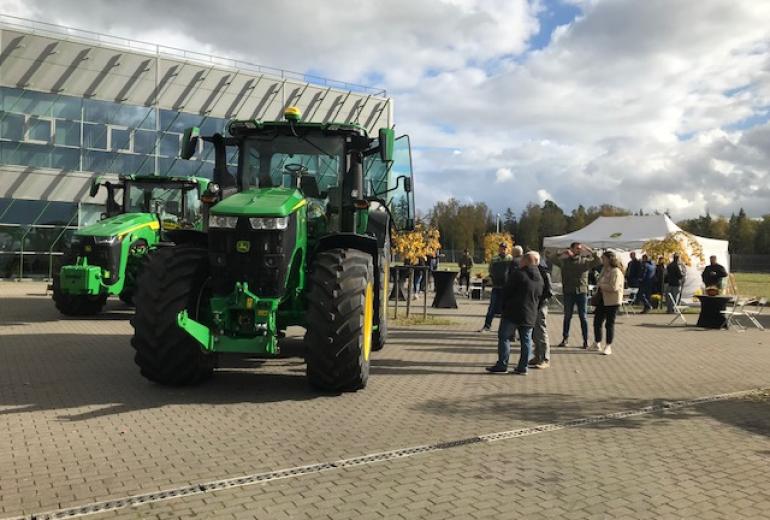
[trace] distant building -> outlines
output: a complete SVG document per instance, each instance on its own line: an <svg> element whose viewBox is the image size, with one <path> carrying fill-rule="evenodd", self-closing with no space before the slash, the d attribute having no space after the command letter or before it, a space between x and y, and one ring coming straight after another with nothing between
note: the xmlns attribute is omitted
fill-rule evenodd
<svg viewBox="0 0 770 520"><path fill-rule="evenodd" d="M52 256L60 251L71 230L99 218L102 200L88 198L89 181L96 175L138 174L211 176L213 153L206 145L192 162L178 159L181 134L187 126L200 126L204 134L224 130L227 121L234 118L270 120L280 118L286 106L299 106L305 120L356 122L376 134L377 128L392 126L392 104L385 91L227 59L75 29L0 15L0 277L48 274ZM234 151L229 160L235 165L238 154Z"/></svg>

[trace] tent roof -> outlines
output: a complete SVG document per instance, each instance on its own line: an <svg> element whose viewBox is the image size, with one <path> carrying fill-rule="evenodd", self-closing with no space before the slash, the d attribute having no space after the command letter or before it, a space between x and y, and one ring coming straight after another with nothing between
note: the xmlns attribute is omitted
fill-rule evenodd
<svg viewBox="0 0 770 520"><path fill-rule="evenodd" d="M556 248L567 247L574 242L581 242L593 247L603 248L632 249L640 249L645 242L652 239L662 239L669 233L681 230L667 215L653 215L646 216L600 217L587 226L574 232L559 236L549 237L544 238L544 247ZM723 243L726 249L727 241L714 241Z"/></svg>

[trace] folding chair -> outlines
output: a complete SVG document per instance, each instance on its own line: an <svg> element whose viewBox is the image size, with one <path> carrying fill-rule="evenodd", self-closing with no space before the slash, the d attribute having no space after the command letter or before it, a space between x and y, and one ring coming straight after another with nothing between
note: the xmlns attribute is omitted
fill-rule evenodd
<svg viewBox="0 0 770 520"><path fill-rule="evenodd" d="M763 311L767 306L767 298L760 298L758 301L752 302L756 310L748 310L744 308L743 312L749 321L756 327L760 330L765 330L764 326L761 324L757 318L761 315Z"/></svg>
<svg viewBox="0 0 770 520"><path fill-rule="evenodd" d="M677 320L681 319L687 327L688 323L682 312L690 307L686 304L682 304L680 299L680 301L675 300L670 292L665 295L673 303L673 307L675 315L672 320L668 324L669 326L674 324Z"/></svg>
<svg viewBox="0 0 770 520"><path fill-rule="evenodd" d="M623 296L620 306L625 315L628 316L630 307L631 314L635 314L633 306L636 302L636 298L639 290L638 288L628 288L624 289Z"/></svg>
<svg viewBox="0 0 770 520"><path fill-rule="evenodd" d="M731 325L736 327L740 333L746 330L746 328L739 320L740 317L748 317L744 310L745 307L749 300L745 298L736 298L733 302L732 306L723 311L719 311L725 318L724 328L728 329Z"/></svg>

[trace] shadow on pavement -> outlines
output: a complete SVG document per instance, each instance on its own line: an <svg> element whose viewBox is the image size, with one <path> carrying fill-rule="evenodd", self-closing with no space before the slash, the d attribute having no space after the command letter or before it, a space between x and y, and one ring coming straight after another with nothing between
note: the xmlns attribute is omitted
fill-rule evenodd
<svg viewBox="0 0 770 520"><path fill-rule="evenodd" d="M659 406L680 399L587 399L583 396L550 393L521 395L502 393L477 398L457 399L436 399L423 402L415 407L420 411L445 416L457 416L487 420L508 417L533 423L538 425L556 423L624 410L632 410L650 406ZM599 429L637 429L701 417L708 417L726 425L740 429L748 433L770 437L770 393L763 398L740 398L701 404L689 408L657 411L647 415L587 424L581 427Z"/></svg>
<svg viewBox="0 0 770 520"><path fill-rule="evenodd" d="M281 342L281 357L270 360L270 366L259 372L267 360L244 356L222 356L213 378L199 386L167 387L150 382L141 376L133 360L133 352L128 335L37 334L34 342L26 335L0 335L0 407L6 407L0 414L5 415L50 410L62 410L59 420L75 421L177 404L269 403L287 401L308 400L330 395L312 390L307 383L304 372L303 347L300 339L289 338ZM89 411L69 413L64 410L89 406ZM302 372L290 373L288 369L300 367Z"/></svg>
<svg viewBox="0 0 770 520"><path fill-rule="evenodd" d="M112 320L127 321L133 314L133 308L116 299L108 300L103 312L94 316L73 317L63 316L55 307L53 301L50 296L44 299L40 298L4 297L0 306L0 326L13 326L48 322L93 320L108 321Z"/></svg>

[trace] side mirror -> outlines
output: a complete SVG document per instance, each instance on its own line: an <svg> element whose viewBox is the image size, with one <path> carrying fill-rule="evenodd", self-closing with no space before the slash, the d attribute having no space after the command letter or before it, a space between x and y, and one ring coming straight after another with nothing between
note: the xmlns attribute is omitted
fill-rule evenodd
<svg viewBox="0 0 770 520"><path fill-rule="evenodd" d="M185 130L182 137L180 156L183 159L188 160L197 152L198 140L200 136L200 128L196 127L190 127Z"/></svg>
<svg viewBox="0 0 770 520"><path fill-rule="evenodd" d="M90 198L91 197L95 197L98 192L101 185L100 179L102 178L98 177L92 181L89 193Z"/></svg>
<svg viewBox="0 0 770 520"><path fill-rule="evenodd" d="M378 136L380 157L382 161L387 162L393 161L393 156L395 144L395 131L390 128L380 128Z"/></svg>

